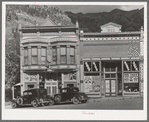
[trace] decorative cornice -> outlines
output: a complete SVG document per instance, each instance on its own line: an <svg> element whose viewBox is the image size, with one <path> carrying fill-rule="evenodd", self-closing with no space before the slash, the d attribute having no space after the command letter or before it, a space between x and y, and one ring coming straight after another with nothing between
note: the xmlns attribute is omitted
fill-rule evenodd
<svg viewBox="0 0 149 122"><path fill-rule="evenodd" d="M131 40L129 39L133 40L137 40L141 38L139 36L135 36L133 37L110 37L96 38L97 37L93 38L89 38L81 37L80 40L87 41L92 41L105 40L113 40L111 41L116 40Z"/></svg>

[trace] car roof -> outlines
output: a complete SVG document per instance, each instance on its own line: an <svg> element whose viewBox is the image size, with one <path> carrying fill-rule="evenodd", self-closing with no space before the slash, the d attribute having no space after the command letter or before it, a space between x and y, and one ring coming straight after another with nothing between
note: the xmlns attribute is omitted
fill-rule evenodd
<svg viewBox="0 0 149 122"><path fill-rule="evenodd" d="M34 88L32 89L31 89L23 91L23 92L32 91L41 90L41 88ZM44 90L46 90L45 88ZM42 90L43 90L43 89L42 88Z"/></svg>

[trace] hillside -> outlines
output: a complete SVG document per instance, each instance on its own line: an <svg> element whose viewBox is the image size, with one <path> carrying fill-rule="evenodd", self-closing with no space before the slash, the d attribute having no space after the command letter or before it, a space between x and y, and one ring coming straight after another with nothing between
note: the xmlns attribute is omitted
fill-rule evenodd
<svg viewBox="0 0 149 122"><path fill-rule="evenodd" d="M117 9L115 9L110 12L88 13L85 14L81 13L77 13L77 14L70 12L66 12L66 13L70 19L71 17L72 23L75 23L77 19L78 23L79 21L80 28L81 28L86 32L100 32L100 26L109 22L113 22L122 25L122 31L139 31L141 27L142 25L143 27L144 17L144 9L142 8L143 9L138 9L130 11L125 11Z"/></svg>

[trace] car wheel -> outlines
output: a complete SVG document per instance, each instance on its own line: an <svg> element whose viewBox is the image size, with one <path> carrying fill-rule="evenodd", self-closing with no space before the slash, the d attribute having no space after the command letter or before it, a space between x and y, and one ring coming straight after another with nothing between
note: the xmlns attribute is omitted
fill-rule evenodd
<svg viewBox="0 0 149 122"><path fill-rule="evenodd" d="M53 106L54 105L54 101L52 100L49 101L49 106Z"/></svg>
<svg viewBox="0 0 149 122"><path fill-rule="evenodd" d="M17 103L20 107L23 103L23 98L19 97L18 99L17 97Z"/></svg>
<svg viewBox="0 0 149 122"><path fill-rule="evenodd" d="M16 102L12 102L11 105L12 108L17 108L17 103Z"/></svg>
<svg viewBox="0 0 149 122"><path fill-rule="evenodd" d="M56 95L54 99L57 104L61 102L61 97L62 96L58 95L57 96Z"/></svg>
<svg viewBox="0 0 149 122"><path fill-rule="evenodd" d="M73 97L73 99L72 100L74 104L78 104L80 102L78 98L77 97Z"/></svg>
<svg viewBox="0 0 149 122"><path fill-rule="evenodd" d="M87 101L88 100L83 100L82 103L86 103Z"/></svg>
<svg viewBox="0 0 149 122"><path fill-rule="evenodd" d="M33 107L38 107L38 102L35 100L34 99L31 103Z"/></svg>

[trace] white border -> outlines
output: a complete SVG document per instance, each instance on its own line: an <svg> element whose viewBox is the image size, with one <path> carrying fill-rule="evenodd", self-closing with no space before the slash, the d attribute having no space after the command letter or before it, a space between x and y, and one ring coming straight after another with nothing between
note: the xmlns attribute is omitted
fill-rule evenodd
<svg viewBox="0 0 149 122"><path fill-rule="evenodd" d="M2 2L2 120L147 120L147 2ZM5 24L6 4L21 4L44 5L92 5L144 5L144 55L144 68L145 66L144 75L144 103L143 110L86 110L85 111L91 112L96 114L93 115L83 115L82 112L83 110L55 110L57 109L52 110L46 109L48 110L31 110L9 109L5 109L5 98L4 94L5 88Z"/></svg>

